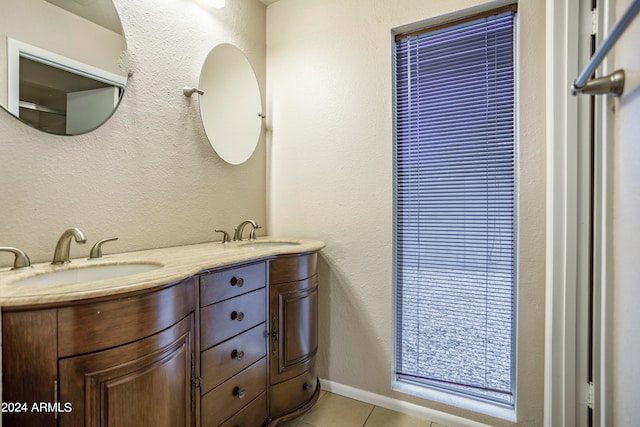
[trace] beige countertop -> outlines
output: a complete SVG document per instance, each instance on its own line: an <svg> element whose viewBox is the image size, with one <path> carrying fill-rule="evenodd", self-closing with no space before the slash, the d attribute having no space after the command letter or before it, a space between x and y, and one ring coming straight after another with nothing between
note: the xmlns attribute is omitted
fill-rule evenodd
<svg viewBox="0 0 640 427"><path fill-rule="evenodd" d="M46 263L35 264L29 269L11 271L8 267L0 269L0 306L5 307L27 306L75 301L141 291L180 281L205 270L278 255L310 252L322 249L325 245L320 241L308 239L269 237L261 237L254 241L233 242L225 244L216 242L106 255L99 259L89 260L83 258L73 259L71 263L61 266L57 266ZM161 267L150 271L115 278L85 282L55 285L23 284L13 282L33 276L64 270L79 269L88 267L140 263L161 265Z"/></svg>

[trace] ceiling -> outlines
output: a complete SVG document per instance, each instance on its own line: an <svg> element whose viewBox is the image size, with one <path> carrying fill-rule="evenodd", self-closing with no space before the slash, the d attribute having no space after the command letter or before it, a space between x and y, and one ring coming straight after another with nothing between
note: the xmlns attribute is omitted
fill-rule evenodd
<svg viewBox="0 0 640 427"><path fill-rule="evenodd" d="M119 16L111 0L46 0L48 2L112 31L118 34L123 34ZM269 0L271 3L275 0Z"/></svg>
<svg viewBox="0 0 640 427"><path fill-rule="evenodd" d="M274 3L280 0L259 0L263 3L268 6L269 5Z"/></svg>

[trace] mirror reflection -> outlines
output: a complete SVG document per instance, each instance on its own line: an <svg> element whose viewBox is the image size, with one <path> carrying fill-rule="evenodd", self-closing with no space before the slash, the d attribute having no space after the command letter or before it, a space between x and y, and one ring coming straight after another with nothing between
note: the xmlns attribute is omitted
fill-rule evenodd
<svg viewBox="0 0 640 427"><path fill-rule="evenodd" d="M116 10L111 0L1 0L0 5L0 26L4 31L4 42L0 41L0 106L27 124L46 132L63 135L78 135L95 129L109 119L117 107L123 95L127 77L117 63L126 46L121 24Z"/></svg>
<svg viewBox="0 0 640 427"><path fill-rule="evenodd" d="M243 52L232 44L221 44L214 47L208 55L202 67L199 88L205 93L199 97L201 117L209 141L218 155L227 162L235 165L243 163L251 157L257 145L262 130L262 103L259 87L254 71Z"/></svg>

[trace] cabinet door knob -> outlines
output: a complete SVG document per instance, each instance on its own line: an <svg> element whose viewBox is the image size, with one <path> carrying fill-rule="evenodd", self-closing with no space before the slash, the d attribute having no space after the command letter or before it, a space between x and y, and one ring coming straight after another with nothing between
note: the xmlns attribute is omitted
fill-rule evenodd
<svg viewBox="0 0 640 427"><path fill-rule="evenodd" d="M234 349L231 354L231 358L239 361L243 359L245 354L244 355L244 351Z"/></svg>
<svg viewBox="0 0 640 427"><path fill-rule="evenodd" d="M244 318L244 313L242 312L238 312L234 310L230 315L231 320L233 320L242 321Z"/></svg>
<svg viewBox="0 0 640 427"><path fill-rule="evenodd" d="M243 389L239 387L236 387L233 392L234 396L238 398L239 399L243 399L245 396L246 395L246 391Z"/></svg>
<svg viewBox="0 0 640 427"><path fill-rule="evenodd" d="M244 279L242 277L238 278L235 277L235 276L230 279L230 285L233 286L242 287L244 283Z"/></svg>

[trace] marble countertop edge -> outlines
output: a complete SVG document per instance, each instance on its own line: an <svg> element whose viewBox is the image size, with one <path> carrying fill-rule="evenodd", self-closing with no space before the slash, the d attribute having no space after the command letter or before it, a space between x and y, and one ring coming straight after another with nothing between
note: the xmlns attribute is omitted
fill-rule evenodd
<svg viewBox="0 0 640 427"><path fill-rule="evenodd" d="M207 270L267 258L274 256L318 251L326 245L320 240L266 236L253 241L232 242L225 244L218 242L204 243L105 255L101 259L91 260L84 258L72 259L70 263L63 266L55 266L49 263L34 264L32 269L19 270L0 269L0 307L12 307L45 305L57 303L71 302L143 291L181 281ZM150 271L108 279L57 285L14 284L16 281L33 276L64 270L82 269L88 267L138 263L157 264L162 266Z"/></svg>

